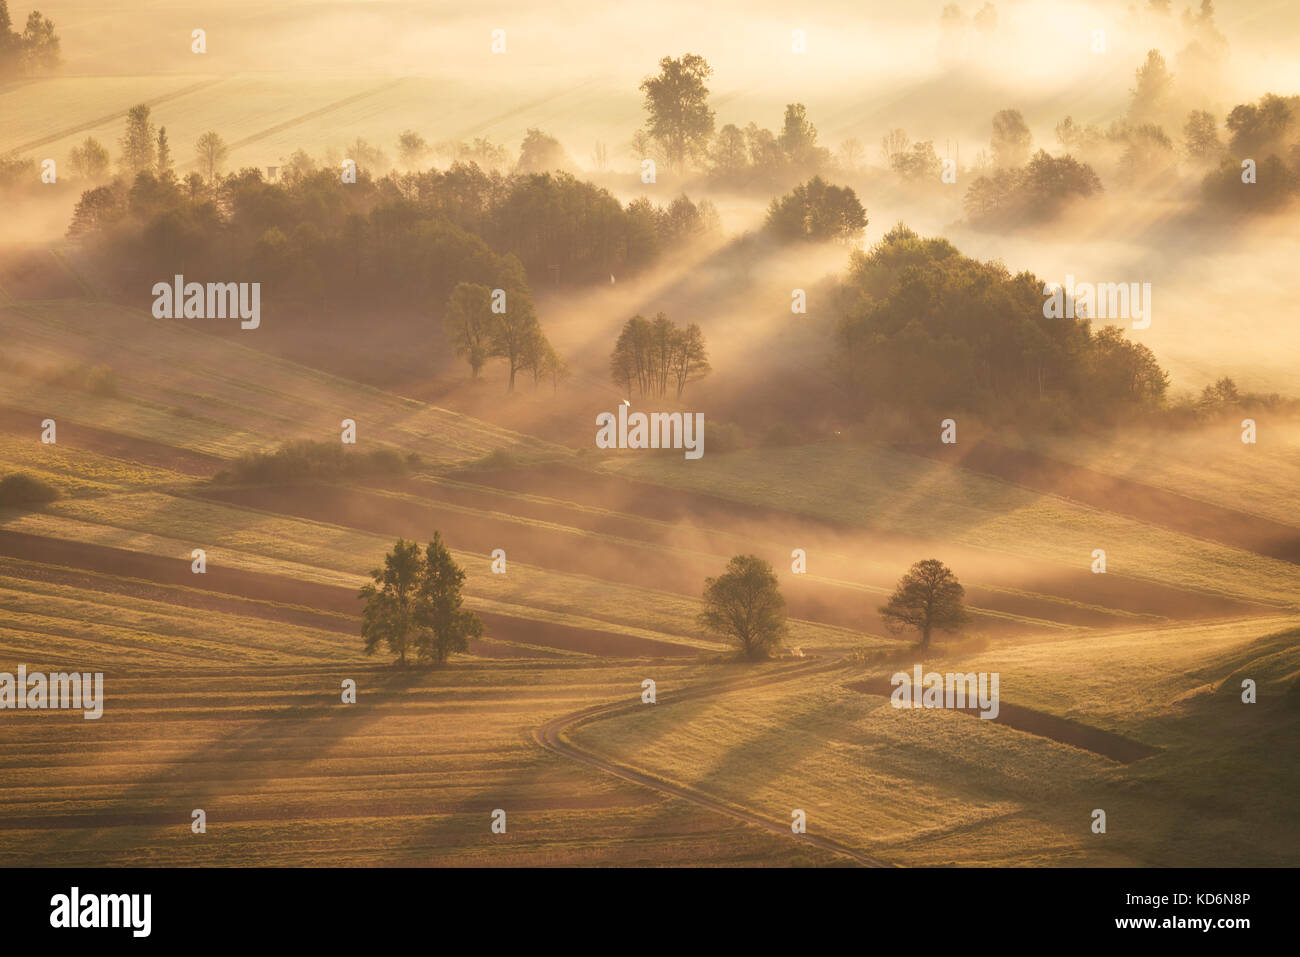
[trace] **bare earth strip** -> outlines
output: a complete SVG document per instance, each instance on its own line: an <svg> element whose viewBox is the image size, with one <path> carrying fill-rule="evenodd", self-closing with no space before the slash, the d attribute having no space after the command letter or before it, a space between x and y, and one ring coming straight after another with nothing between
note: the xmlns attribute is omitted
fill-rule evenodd
<svg viewBox="0 0 1300 957"><path fill-rule="evenodd" d="M204 576L192 574L189 560L164 558L118 548L65 541L0 529L0 554L27 561L85 570L156 584L178 586L258 601L292 605L305 609L345 616L352 621L359 619L360 601L352 589L227 568L209 568ZM478 612L490 637L601 656L689 658L697 655L696 649L651 639L505 615L492 612Z"/></svg>
<svg viewBox="0 0 1300 957"><path fill-rule="evenodd" d="M1021 706L1002 703L996 718L986 719L1025 732L1098 754L1122 764L1129 764L1159 753L1159 749L1114 733L1080 724L1070 720ZM890 697L895 690L889 679L881 678L847 684L847 688L869 694ZM981 714L978 706L952 709L976 717Z"/></svg>
<svg viewBox="0 0 1300 957"><path fill-rule="evenodd" d="M126 436L64 420L58 423L58 436L61 444L94 452L113 458L170 470L198 477L210 477L222 466L222 460L213 456L135 437ZM40 425L44 415L0 405L0 432L34 439L40 435Z"/></svg>
<svg viewBox="0 0 1300 957"><path fill-rule="evenodd" d="M781 567L789 552L776 553L770 539L784 536L806 547L822 547L842 555L876 555L890 543L869 530L837 528L816 520L774 511L760 527L742 504L733 513L711 496L647 486L647 499L629 504L637 496L621 488L627 481L572 470L567 493L585 502L606 502L677 517L672 528L636 527L616 516L585 515L561 504L531 511L550 520L546 527L520 520L530 506L508 499L474 504L497 506L493 512L465 511L463 491L423 483L394 484L404 491L422 484L421 501L402 500L361 490L329 487L215 489L202 491L203 498L389 535L424 537L436 527L454 548L487 554L507 541L518 560L541 567L693 596L698 595L705 576L716 574L736 551L751 550ZM1089 574L1086 568L1062 572L1039 563L1002 561L997 570L988 567L988 557L971 552L967 559L982 572L982 581L967 583L972 610L996 613L981 617L980 627L996 634L1020 633L1048 621L1088 627L1115 625L1124 613L1179 619L1246 616L1261 610L1252 604L1160 585ZM896 569L857 567L846 561L839 576L877 589L874 593L797 576L787 590L788 611L794 617L842 627L882 630L875 612L883 592L894 584ZM586 532L621 533L618 541L593 538ZM1021 616L1038 620L1032 625L995 615ZM919 556L934 545L918 543L911 550ZM1014 593L986 586L1014 583ZM548 474L549 466L513 475ZM772 521L785 531L770 532ZM499 472L484 481L501 481ZM695 554L668 551L665 545ZM621 494L607 494L611 485Z"/></svg>

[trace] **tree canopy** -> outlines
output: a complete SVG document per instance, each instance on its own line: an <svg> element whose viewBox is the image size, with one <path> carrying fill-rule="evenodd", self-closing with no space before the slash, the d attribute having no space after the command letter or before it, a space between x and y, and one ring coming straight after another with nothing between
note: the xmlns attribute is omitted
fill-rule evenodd
<svg viewBox="0 0 1300 957"><path fill-rule="evenodd" d="M648 118L648 133L660 146L671 170L684 171L690 162L704 155L714 130L714 112L708 105L708 88L705 83L713 71L702 56L689 53L679 58L665 57L660 60L658 76L646 78L640 85Z"/></svg>
<svg viewBox="0 0 1300 957"><path fill-rule="evenodd" d="M423 552L417 543L399 539L385 558L384 566L371 572L373 581L362 588L358 596L366 601L362 614L362 634L367 655L375 653L382 644L404 666L412 655L422 662L443 664L452 653L467 651L469 641L482 636L484 627L477 615L463 609L461 591L466 573L453 561L438 532Z"/></svg>
<svg viewBox="0 0 1300 957"><path fill-rule="evenodd" d="M703 597L705 609L698 617L701 625L738 646L743 654L750 659L768 658L779 645L787 630L784 598L780 593L776 576L768 562L753 555L737 555L730 560L724 573L720 576L707 578Z"/></svg>
<svg viewBox="0 0 1300 957"><path fill-rule="evenodd" d="M968 259L945 238L924 239L900 223L869 251L851 252L849 275L839 291L839 317L831 359L841 389L862 408L891 407L916 415L941 409L1009 412L1021 406L1043 411L1037 403L1050 403L1059 414L1104 418L1118 412L1156 406L1163 397L1169 380L1146 345L1129 341L1116 326L1093 331L1087 318L1048 318L1044 313L1046 283L1026 271L1013 275L1002 264Z"/></svg>
<svg viewBox="0 0 1300 957"><path fill-rule="evenodd" d="M969 620L964 605L964 589L950 569L939 560L927 559L915 563L901 579L886 605L880 607L879 612L888 628L895 633L911 629L920 632L920 649L928 648L934 630L953 631Z"/></svg>

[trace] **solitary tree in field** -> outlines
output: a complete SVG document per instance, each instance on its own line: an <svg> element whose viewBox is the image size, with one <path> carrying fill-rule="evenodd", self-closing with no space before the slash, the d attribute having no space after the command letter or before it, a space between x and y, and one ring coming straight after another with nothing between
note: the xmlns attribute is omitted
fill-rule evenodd
<svg viewBox="0 0 1300 957"><path fill-rule="evenodd" d="M228 150L220 135L216 132L210 130L201 135L196 144L197 160L208 181L212 182L219 171L228 154Z"/></svg>
<svg viewBox="0 0 1300 957"><path fill-rule="evenodd" d="M767 658L780 643L786 631L785 601L779 590L777 579L769 562L752 555L738 555L731 559L723 575L706 579L703 598L705 609L698 617L699 624L737 645L749 659Z"/></svg>
<svg viewBox="0 0 1300 957"><path fill-rule="evenodd" d="M660 75L642 81L640 88L645 97L644 105L649 117L648 132L661 146L670 168L682 171L690 159L704 154L714 130L714 112L707 103L709 91L705 83L713 71L701 55L687 54L680 58L665 57L660 60Z"/></svg>
<svg viewBox="0 0 1300 957"><path fill-rule="evenodd" d="M451 653L467 651L468 640L482 636L484 626L477 616L463 609L460 591L465 575L452 559L437 532L423 553L417 543L399 539L385 559L385 566L372 572L373 582L361 588L360 596L366 603L362 613L362 634L367 654L373 654L382 643L405 667L409 655L439 664L443 663Z"/></svg>
<svg viewBox="0 0 1300 957"><path fill-rule="evenodd" d="M935 558L916 562L900 580L896 589L886 605L878 609L889 630L896 633L909 629L917 629L921 635L920 649L929 647L933 629L952 631L969 620L964 605L964 589L948 567Z"/></svg>

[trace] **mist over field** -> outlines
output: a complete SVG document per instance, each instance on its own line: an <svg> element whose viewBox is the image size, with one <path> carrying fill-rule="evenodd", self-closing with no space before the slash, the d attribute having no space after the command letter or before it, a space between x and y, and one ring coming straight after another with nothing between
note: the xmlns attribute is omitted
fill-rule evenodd
<svg viewBox="0 0 1300 957"><path fill-rule="evenodd" d="M1294 320L1300 240L1300 7L1289 2L840 2L465 4L392 0L122 0L0 0L0 856L4 866L694 866L1294 866L1300 823L1294 743L1300 717L1300 330ZM19 670L104 676L104 721L46 703L18 708ZM914 669L977 680L1001 702L899 705ZM218 825L208 834L185 820L199 807Z"/></svg>

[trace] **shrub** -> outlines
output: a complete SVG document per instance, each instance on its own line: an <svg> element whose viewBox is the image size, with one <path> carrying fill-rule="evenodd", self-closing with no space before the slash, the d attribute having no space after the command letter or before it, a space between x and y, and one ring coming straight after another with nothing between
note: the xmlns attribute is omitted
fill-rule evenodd
<svg viewBox="0 0 1300 957"><path fill-rule="evenodd" d="M411 459L395 449L383 448L367 452L349 451L340 443L301 440L285 444L273 452L262 452L246 454L235 461L231 467L218 473L213 480L222 483L277 484L384 476L404 476L410 471Z"/></svg>
<svg viewBox="0 0 1300 957"><path fill-rule="evenodd" d="M0 478L0 507L8 507L42 505L55 500L59 497L59 491L47 483L27 473L13 473Z"/></svg>

